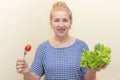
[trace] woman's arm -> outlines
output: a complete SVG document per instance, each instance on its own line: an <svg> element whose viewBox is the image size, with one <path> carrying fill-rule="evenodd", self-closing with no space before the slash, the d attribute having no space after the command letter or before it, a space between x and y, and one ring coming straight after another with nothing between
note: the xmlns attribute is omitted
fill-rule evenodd
<svg viewBox="0 0 120 80"><path fill-rule="evenodd" d="M90 68L89 68L87 73L85 74L84 79L85 80L96 80L96 70L94 70Z"/></svg>
<svg viewBox="0 0 120 80"><path fill-rule="evenodd" d="M40 77L37 75L31 72L29 72L23 75L24 76L24 80L40 80Z"/></svg>

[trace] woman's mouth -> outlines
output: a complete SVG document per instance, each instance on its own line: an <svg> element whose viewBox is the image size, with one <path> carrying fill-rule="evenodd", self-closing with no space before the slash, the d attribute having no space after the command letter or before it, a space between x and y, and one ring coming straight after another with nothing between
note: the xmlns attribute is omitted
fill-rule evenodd
<svg viewBox="0 0 120 80"><path fill-rule="evenodd" d="M62 33L66 30L64 29L57 29L57 32L58 30L61 34Z"/></svg>

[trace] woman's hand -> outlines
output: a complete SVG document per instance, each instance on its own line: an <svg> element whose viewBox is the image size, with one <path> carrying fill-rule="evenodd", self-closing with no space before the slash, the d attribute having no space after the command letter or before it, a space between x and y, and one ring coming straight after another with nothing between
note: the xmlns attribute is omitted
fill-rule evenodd
<svg viewBox="0 0 120 80"><path fill-rule="evenodd" d="M101 66L96 69L88 68L88 71L84 78L86 80L96 80L96 72L101 70L102 69L106 68L107 65L103 65Z"/></svg>
<svg viewBox="0 0 120 80"><path fill-rule="evenodd" d="M16 68L17 72L21 74L25 74L30 72L29 69L29 68L28 64L27 64L25 59L18 59L16 63Z"/></svg>
<svg viewBox="0 0 120 80"><path fill-rule="evenodd" d="M91 68L89 68L86 75L84 76L84 80L96 80L96 72L98 71Z"/></svg>

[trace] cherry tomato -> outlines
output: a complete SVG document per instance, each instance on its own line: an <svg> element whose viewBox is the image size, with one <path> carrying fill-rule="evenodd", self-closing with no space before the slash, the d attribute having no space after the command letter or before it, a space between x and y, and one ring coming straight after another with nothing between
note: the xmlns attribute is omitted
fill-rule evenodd
<svg viewBox="0 0 120 80"><path fill-rule="evenodd" d="M27 52L31 50L31 45L29 44L27 44L24 49L25 49L26 53Z"/></svg>

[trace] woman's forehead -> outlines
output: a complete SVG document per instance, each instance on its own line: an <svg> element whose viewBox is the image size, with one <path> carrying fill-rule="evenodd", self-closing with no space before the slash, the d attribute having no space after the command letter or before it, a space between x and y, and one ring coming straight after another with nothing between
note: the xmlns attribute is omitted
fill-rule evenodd
<svg viewBox="0 0 120 80"><path fill-rule="evenodd" d="M69 16L68 12L64 11L55 11L52 15L52 17L60 17L69 18Z"/></svg>

